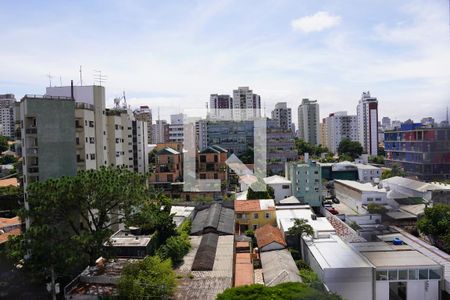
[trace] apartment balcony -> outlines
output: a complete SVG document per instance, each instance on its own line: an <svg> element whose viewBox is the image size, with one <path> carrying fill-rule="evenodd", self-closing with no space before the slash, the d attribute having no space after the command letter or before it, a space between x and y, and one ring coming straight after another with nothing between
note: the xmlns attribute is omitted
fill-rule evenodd
<svg viewBox="0 0 450 300"><path fill-rule="evenodd" d="M37 134L37 128L35 127L29 127L31 128L26 128L25 131L26 134L29 135L33 135Z"/></svg>
<svg viewBox="0 0 450 300"><path fill-rule="evenodd" d="M31 148L27 148L26 151L27 156L37 156L38 154L38 148L36 147L29 147Z"/></svg>
<svg viewBox="0 0 450 300"><path fill-rule="evenodd" d="M27 172L30 174L35 174L39 173L39 167L35 166L32 166L27 168Z"/></svg>

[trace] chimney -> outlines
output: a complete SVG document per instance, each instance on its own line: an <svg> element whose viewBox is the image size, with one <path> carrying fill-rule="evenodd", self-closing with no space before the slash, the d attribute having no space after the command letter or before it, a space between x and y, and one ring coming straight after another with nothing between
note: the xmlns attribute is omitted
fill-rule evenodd
<svg viewBox="0 0 450 300"><path fill-rule="evenodd" d="M73 101L74 99L74 91L73 80L71 80L71 97Z"/></svg>

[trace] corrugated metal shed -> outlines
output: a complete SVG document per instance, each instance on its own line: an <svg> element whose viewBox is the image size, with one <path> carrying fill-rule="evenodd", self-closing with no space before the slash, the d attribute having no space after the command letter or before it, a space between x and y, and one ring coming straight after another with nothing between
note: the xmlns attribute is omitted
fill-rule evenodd
<svg viewBox="0 0 450 300"><path fill-rule="evenodd" d="M234 234L234 210L229 208L224 207L218 203L213 203L210 207L197 212L192 223L191 232L192 235L198 235L206 233L213 232L217 233L221 235L225 235Z"/></svg>
<svg viewBox="0 0 450 300"><path fill-rule="evenodd" d="M192 267L192 271L209 271L213 270L214 263L215 259L218 240L219 236L215 233L210 233L203 235L201 242L196 254Z"/></svg>
<svg viewBox="0 0 450 300"><path fill-rule="evenodd" d="M264 279L265 285L270 286L274 286L281 283L288 282L303 282L298 274L299 271L290 253L287 249L265 252L260 253L261 259Z"/></svg>

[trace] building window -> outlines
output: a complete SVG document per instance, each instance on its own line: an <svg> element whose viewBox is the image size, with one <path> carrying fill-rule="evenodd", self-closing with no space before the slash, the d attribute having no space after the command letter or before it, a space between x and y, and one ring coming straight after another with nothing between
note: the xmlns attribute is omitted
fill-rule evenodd
<svg viewBox="0 0 450 300"><path fill-rule="evenodd" d="M258 229L258 225L256 224L253 225L253 230L254 230Z"/></svg>
<svg viewBox="0 0 450 300"><path fill-rule="evenodd" d="M419 269L419 279L422 280L427 280L428 278L428 269Z"/></svg>
<svg viewBox="0 0 450 300"><path fill-rule="evenodd" d="M439 269L430 269L429 272L429 279L441 279L441 273Z"/></svg>
<svg viewBox="0 0 450 300"><path fill-rule="evenodd" d="M408 280L408 270L399 270L398 273L398 279L401 280Z"/></svg>
<svg viewBox="0 0 450 300"><path fill-rule="evenodd" d="M409 280L417 280L418 278L418 270L416 269L411 269L407 272L409 273Z"/></svg>
<svg viewBox="0 0 450 300"><path fill-rule="evenodd" d="M254 213L253 217L255 218L253 219L258 219L259 218L259 214L258 213Z"/></svg>
<svg viewBox="0 0 450 300"><path fill-rule="evenodd" d="M375 198L375 202L376 201L380 202L381 200L381 198Z"/></svg>
<svg viewBox="0 0 450 300"><path fill-rule="evenodd" d="M93 128L94 126L94 121L89 121L89 127Z"/></svg>
<svg viewBox="0 0 450 300"><path fill-rule="evenodd" d="M282 185L282 189L289 189L289 185Z"/></svg>
<svg viewBox="0 0 450 300"><path fill-rule="evenodd" d="M373 201L373 198L367 198L368 203L369 202Z"/></svg>
<svg viewBox="0 0 450 300"><path fill-rule="evenodd" d="M398 279L397 274L397 269L393 270L388 270L388 278L390 281L397 280L398 280L397 277Z"/></svg>
<svg viewBox="0 0 450 300"><path fill-rule="evenodd" d="M265 218L268 219L272 218L271 217L270 213L266 212L265 214Z"/></svg>
<svg viewBox="0 0 450 300"><path fill-rule="evenodd" d="M376 271L376 280L381 281L387 280L387 271Z"/></svg>
<svg viewBox="0 0 450 300"><path fill-rule="evenodd" d="M95 160L95 154L90 154L90 156L91 160Z"/></svg>

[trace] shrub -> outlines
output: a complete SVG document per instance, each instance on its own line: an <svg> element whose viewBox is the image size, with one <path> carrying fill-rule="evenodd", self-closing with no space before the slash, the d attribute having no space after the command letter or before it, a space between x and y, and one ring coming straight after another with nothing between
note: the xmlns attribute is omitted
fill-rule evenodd
<svg viewBox="0 0 450 300"><path fill-rule="evenodd" d="M310 266L303 260L300 259L295 261L296 264L298 269L301 270L305 269L306 270L311 270Z"/></svg>

